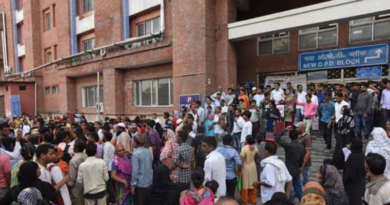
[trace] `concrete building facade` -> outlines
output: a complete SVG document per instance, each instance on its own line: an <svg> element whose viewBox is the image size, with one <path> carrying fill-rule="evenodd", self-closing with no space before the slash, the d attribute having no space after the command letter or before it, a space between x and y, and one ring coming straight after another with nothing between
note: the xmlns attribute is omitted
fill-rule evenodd
<svg viewBox="0 0 390 205"><path fill-rule="evenodd" d="M253 82L261 87L265 76L287 72L291 75L301 73L298 68L298 58L301 53L362 45L384 43L389 43L386 30L381 32L381 39L372 38L366 41L350 42L351 21L362 18L374 17L356 26L372 25L373 29L377 23L388 23L386 16L390 11L390 3L386 0L307 0L279 4L254 0L204 0L192 1L152 0L114 0L108 1L86 0L66 0L62 1L48 0L33 1L27 0L0 0L0 8L3 13L2 27L3 68L0 74L0 106L4 105L0 110L8 116L14 115L10 101L11 96L19 95L20 101L33 101L33 103L20 103L21 111L31 115L49 113L62 114L76 110L85 113L88 119L95 120L99 111L102 116L130 116L157 113L176 110L180 107L180 96L199 94L202 99L207 95L214 93L218 86L227 87L238 83ZM27 86L32 95L20 95L17 86ZM322 37L327 39L325 48L318 40L323 31L326 35ZM388 63L382 64L385 76L388 69ZM356 67L341 69L332 69L343 73L345 69L354 70ZM303 37L303 28L310 32ZM308 43L301 43L300 39L305 39ZM360 9L351 10L351 6ZM12 89L4 89L13 85Z"/></svg>

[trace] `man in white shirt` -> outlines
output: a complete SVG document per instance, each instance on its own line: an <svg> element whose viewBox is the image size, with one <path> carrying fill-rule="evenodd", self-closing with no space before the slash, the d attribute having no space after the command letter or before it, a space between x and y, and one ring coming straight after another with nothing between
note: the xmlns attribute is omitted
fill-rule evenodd
<svg viewBox="0 0 390 205"><path fill-rule="evenodd" d="M350 107L348 103L342 99L344 98L343 93L336 93L335 96L336 103L335 104L335 113L333 119L335 119L336 125L341 118L342 118L343 114L342 115L343 108L344 106L349 107Z"/></svg>
<svg viewBox="0 0 390 205"><path fill-rule="evenodd" d="M226 106L226 102L223 98L221 101L221 113L227 113L228 111L228 106Z"/></svg>
<svg viewBox="0 0 390 205"><path fill-rule="evenodd" d="M95 131L96 129L98 136L99 134L99 138L102 142L104 137L103 130L101 129L102 125L101 122L97 121L94 123Z"/></svg>
<svg viewBox="0 0 390 205"><path fill-rule="evenodd" d="M307 93L304 91L303 90L302 85L297 85L297 90L296 95L298 103L306 103L306 97ZM303 115L304 113L304 107L300 105L297 105L296 108L296 112L297 116L295 118L297 119L294 121L298 122L301 121L301 117L300 115ZM299 114L300 114L299 116L298 115Z"/></svg>
<svg viewBox="0 0 390 205"><path fill-rule="evenodd" d="M21 136L16 135L16 140L14 149L11 153L11 151L7 151L3 145L2 146L1 139L3 137L8 137L9 131L9 126L7 123L3 123L1 124L0 125L0 155L4 155L8 156L10 160L19 160L20 156L21 144L20 145Z"/></svg>
<svg viewBox="0 0 390 205"><path fill-rule="evenodd" d="M106 164L103 159L99 159L95 157L97 150L96 144L92 143L88 143L86 147L86 153L88 157L85 162L81 163L79 167L77 179L77 183L83 184L84 192L84 201L85 205L106 204L106 183L109 178Z"/></svg>
<svg viewBox="0 0 390 205"><path fill-rule="evenodd" d="M155 122L155 123L159 123L161 126L161 120L158 118L156 113L153 113L152 117Z"/></svg>
<svg viewBox="0 0 390 205"><path fill-rule="evenodd" d="M241 134L240 145L239 149L238 151L240 152L242 147L244 146L246 138L248 135L252 135L252 128L253 126L249 119L250 119L251 115L252 114L248 111L245 111L242 115L243 118L245 122L244 122Z"/></svg>
<svg viewBox="0 0 390 205"><path fill-rule="evenodd" d="M259 87L258 89L254 87L255 88L251 88L253 89L251 90L256 89L257 92L258 93L253 96L253 100L257 101L256 102L256 105L259 109L261 105L261 103L264 99L265 97L261 89Z"/></svg>
<svg viewBox="0 0 390 205"><path fill-rule="evenodd" d="M284 162L278 159L276 155L277 147L274 143L268 142L265 146L265 151L267 158L261 161L261 166L263 169L260 175L260 180L253 183L254 188L261 185L261 198L263 204L269 201L276 192L282 192L286 194L286 196L290 196L290 192L292 187L292 178Z"/></svg>
<svg viewBox="0 0 390 205"><path fill-rule="evenodd" d="M126 127L124 123L118 123L116 128L117 132L116 131L117 137L117 144L120 144L124 147L127 154L131 154L131 140L129 134L125 131Z"/></svg>
<svg viewBox="0 0 390 205"><path fill-rule="evenodd" d="M219 92L217 92L210 96L211 98L214 102L214 106L216 107L221 106L221 93Z"/></svg>
<svg viewBox="0 0 390 205"><path fill-rule="evenodd" d="M62 152L63 151L59 148L55 148L57 149L54 149L54 153L53 162L47 164L47 168L49 171L51 176L51 180L52 184L56 185L66 178L64 176L64 175L62 171L56 164L59 162L60 158L60 152ZM69 191L66 185L62 185L60 189L60 194L62 199L64 203L64 205L71 205L72 203L70 197Z"/></svg>
<svg viewBox="0 0 390 205"><path fill-rule="evenodd" d="M197 109L198 118L198 122L199 126L203 126L203 125L205 118L205 109L201 106L201 102L200 101L196 101L196 104L195 105Z"/></svg>
<svg viewBox="0 0 390 205"><path fill-rule="evenodd" d="M30 133L31 129L31 127L28 123L28 120L27 119L23 119L23 124L21 125L22 133L22 137L26 136L25 135L25 134Z"/></svg>
<svg viewBox="0 0 390 205"><path fill-rule="evenodd" d="M107 167L109 178L109 179L107 182L107 186L108 198L109 196L108 202L115 203L115 196L113 186L112 177L111 179L112 164L114 160L115 154L115 148L111 142L112 138L113 137L111 133L107 132L109 133L105 133L103 147L103 159L105 162ZM118 144L117 147L118 149L123 150L124 150L124 147L120 144Z"/></svg>
<svg viewBox="0 0 390 205"><path fill-rule="evenodd" d="M283 103L284 99L285 99L284 90L282 89L280 89L280 83L275 83L274 86L274 90L271 91L271 100L274 100L276 104L280 104Z"/></svg>
<svg viewBox="0 0 390 205"><path fill-rule="evenodd" d="M210 96L206 96L206 102L204 106L204 109L206 113L207 111L207 107L210 106L211 106L212 112L216 111L215 110L215 106L211 97Z"/></svg>
<svg viewBox="0 0 390 205"><path fill-rule="evenodd" d="M228 106L232 104L234 99L236 96L234 92L234 89L230 87L229 87L227 91L227 95L226 93L225 98L222 94L222 98L224 98L227 104L227 106Z"/></svg>
<svg viewBox="0 0 390 205"><path fill-rule="evenodd" d="M218 199L219 198L226 195L226 168L225 159L223 155L216 150L217 144L217 143L214 138L211 138L207 137L203 139L202 145L202 149L204 152L208 154L205 161L204 166L205 178L205 182L213 180L217 181L219 185L219 187L215 195Z"/></svg>
<svg viewBox="0 0 390 205"><path fill-rule="evenodd" d="M223 142L222 141L222 136L224 133L224 131L221 126L223 120L225 120L225 114L222 114L221 111L221 107L217 106L215 109L215 114L213 122L214 131L216 140L219 143ZM211 125L209 128L210 129Z"/></svg>
<svg viewBox="0 0 390 205"><path fill-rule="evenodd" d="M242 116L241 117L242 112L241 109L236 109L235 112L234 124L232 134L234 144L234 148L235 146L236 150L240 150L241 137L242 129L245 123L245 122Z"/></svg>

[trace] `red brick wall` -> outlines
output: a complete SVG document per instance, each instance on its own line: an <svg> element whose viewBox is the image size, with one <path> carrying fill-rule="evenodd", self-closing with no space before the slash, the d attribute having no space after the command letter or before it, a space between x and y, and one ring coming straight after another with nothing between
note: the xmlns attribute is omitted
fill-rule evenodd
<svg viewBox="0 0 390 205"><path fill-rule="evenodd" d="M299 31L295 30L290 32L290 52L282 54L278 54L262 56L257 56L257 39L255 38L235 43L237 54L238 63L237 67L238 73L238 82L244 82L253 81L257 82L257 74L264 73L270 73L292 71L298 71L298 59L300 51L298 51L298 32ZM355 44L349 44L349 21L343 21L339 23L338 38L338 46L326 48L309 50L301 51L304 52L310 52L318 50L325 50L344 47L350 47L371 44L376 44L385 42L389 43L390 40L369 42L365 43Z"/></svg>
<svg viewBox="0 0 390 205"><path fill-rule="evenodd" d="M27 113L31 116L34 116L35 112L35 107L34 88L34 84L32 83L11 83L7 85L10 92L7 92L11 95L18 95L20 96L21 108L21 112ZM26 91L21 91L19 90L19 86L26 86ZM9 97L6 101L10 101L10 96ZM6 104L6 110L7 108L7 102Z"/></svg>
<svg viewBox="0 0 390 205"><path fill-rule="evenodd" d="M112 44L122 40L122 5L121 0L99 1L95 0L94 3L95 19L95 23L96 47Z"/></svg>

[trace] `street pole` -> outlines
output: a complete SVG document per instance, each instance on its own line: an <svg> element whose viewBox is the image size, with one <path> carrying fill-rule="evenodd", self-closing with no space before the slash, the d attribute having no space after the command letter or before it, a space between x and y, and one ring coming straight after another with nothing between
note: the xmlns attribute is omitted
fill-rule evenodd
<svg viewBox="0 0 390 205"><path fill-rule="evenodd" d="M100 121L100 103L99 105L100 101L99 103L100 95L100 72L97 72L97 99L96 103L97 101L96 105L98 117L97 121L101 122Z"/></svg>

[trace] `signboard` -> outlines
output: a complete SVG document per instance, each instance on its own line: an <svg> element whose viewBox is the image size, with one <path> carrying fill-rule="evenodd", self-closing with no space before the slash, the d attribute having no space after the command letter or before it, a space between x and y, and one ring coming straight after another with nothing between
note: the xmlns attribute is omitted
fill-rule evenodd
<svg viewBox="0 0 390 205"><path fill-rule="evenodd" d="M323 80L327 80L327 71L320 71L318 72L311 72L307 74L307 81Z"/></svg>
<svg viewBox="0 0 390 205"><path fill-rule="evenodd" d="M380 79L382 76L382 67L380 66L376 66L372 67L369 67L357 68L357 79Z"/></svg>
<svg viewBox="0 0 390 205"><path fill-rule="evenodd" d="M328 50L313 52L301 53L299 56L299 71L311 71L329 69L343 68L348 67L359 67L366 66L387 64L389 61L389 44L377 44L367 46L353 47L340 49Z"/></svg>
<svg viewBox="0 0 390 205"><path fill-rule="evenodd" d="M200 100L200 94L190 94L186 95L180 95L179 100L180 108L184 106L189 107L190 107L191 103L192 103L199 100L200 102L201 98Z"/></svg>
<svg viewBox="0 0 390 205"><path fill-rule="evenodd" d="M18 95L11 95L11 104L10 102L11 106L11 112L12 116L21 117L21 111L20 96Z"/></svg>
<svg viewBox="0 0 390 205"><path fill-rule="evenodd" d="M288 81L288 76L267 76L265 80L264 87L268 85L271 85L269 86L274 87L275 82L276 83L280 83L280 87L284 89L286 88L286 84Z"/></svg>
<svg viewBox="0 0 390 205"><path fill-rule="evenodd" d="M287 82L290 82L293 88L296 89L298 85L302 85L303 90L307 91L307 85L306 78L307 80L306 74L300 74L302 75L290 76L289 76L287 80L289 81Z"/></svg>

